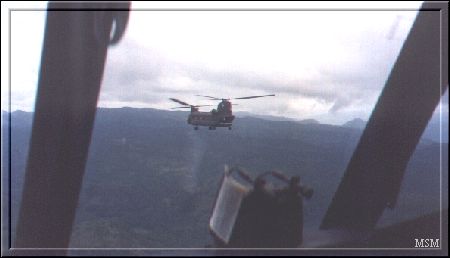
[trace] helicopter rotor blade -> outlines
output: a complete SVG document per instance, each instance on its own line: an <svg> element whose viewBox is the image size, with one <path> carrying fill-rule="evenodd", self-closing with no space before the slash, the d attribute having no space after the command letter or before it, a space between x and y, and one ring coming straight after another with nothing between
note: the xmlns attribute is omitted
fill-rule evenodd
<svg viewBox="0 0 450 258"><path fill-rule="evenodd" d="M211 96L203 95L197 95L195 96L206 97L212 100L221 100L238 99L249 99L265 97L270 96L275 96L275 94L269 94L267 95L262 95L250 96L235 98L219 98Z"/></svg>
<svg viewBox="0 0 450 258"><path fill-rule="evenodd" d="M215 106L213 105L192 105L192 107L198 107L211 106Z"/></svg>
<svg viewBox="0 0 450 258"><path fill-rule="evenodd" d="M208 106L215 106L213 105L190 105L188 106L174 107L170 109L186 108L186 109L194 107L194 108Z"/></svg>
<svg viewBox="0 0 450 258"><path fill-rule="evenodd" d="M210 98L212 100L222 100L222 98L219 98L210 96L200 95L195 95L197 96Z"/></svg>
<svg viewBox="0 0 450 258"><path fill-rule="evenodd" d="M251 96L236 98L232 98L235 99L249 99L258 98L270 96L275 96L275 94L271 94L267 95L263 95L255 96Z"/></svg>
<svg viewBox="0 0 450 258"><path fill-rule="evenodd" d="M191 105L187 103L174 98L168 98L171 100L185 106L191 106Z"/></svg>
<svg viewBox="0 0 450 258"><path fill-rule="evenodd" d="M174 109L187 108L192 108L188 106L183 106L181 107L175 107L170 109Z"/></svg>

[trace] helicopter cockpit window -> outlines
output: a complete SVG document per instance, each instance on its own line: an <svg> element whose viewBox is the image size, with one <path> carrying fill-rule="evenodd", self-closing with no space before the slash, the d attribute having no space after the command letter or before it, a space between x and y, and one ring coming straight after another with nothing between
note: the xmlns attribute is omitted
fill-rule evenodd
<svg viewBox="0 0 450 258"><path fill-rule="evenodd" d="M270 170L278 170L290 177L301 176L303 182L314 189L314 194L304 206L304 242L308 234L318 228L411 27L421 3L406 3L400 8L379 7L364 9L313 10L289 9L278 10L192 9L173 10L136 2L132 4L127 30L120 43L109 48L84 178L70 244L70 248L203 248L213 243L208 224L226 165L244 167L254 177ZM44 20L41 11L28 11L11 12L11 82L10 103L12 123L11 145L12 193L19 193L26 160L26 148L29 138L41 49L20 34L25 33L36 42L42 41ZM448 169L448 161L440 161L440 157L447 157L448 143L425 134L409 164L399 201L400 208L385 212L382 224L388 224L439 208L435 203L427 202L416 186L426 179L434 199L439 190L439 182L434 172L432 179L426 176L428 170ZM2 114L9 109L3 105L8 96L2 87ZM13 225L20 202L18 198L13 204ZM41 22L29 22L22 26L24 20L38 15ZM22 65L25 59L34 62L31 69ZM434 127L440 108L428 127ZM448 92L443 107L448 112Z"/></svg>

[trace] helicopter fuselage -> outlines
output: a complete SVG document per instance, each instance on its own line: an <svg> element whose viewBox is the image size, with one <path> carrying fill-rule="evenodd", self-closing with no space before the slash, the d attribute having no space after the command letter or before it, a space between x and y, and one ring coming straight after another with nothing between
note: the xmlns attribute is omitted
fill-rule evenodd
<svg viewBox="0 0 450 258"><path fill-rule="evenodd" d="M212 106L210 105L192 105L188 103L175 98L168 98L171 100L184 106L174 108L190 108L191 112L187 119L187 123L193 125L195 130L198 130L198 126L208 126L210 130L214 130L217 127L227 127L231 130L232 123L235 117L232 113L232 104L229 100L231 99L224 99L222 98L220 103L218 104L217 109L214 109L209 112L203 112L199 111L199 107L206 106ZM233 99L250 99L271 96L276 96L273 94L268 94L270 95L251 96L236 98ZM219 100L221 99L215 97L209 96L202 96L209 98L213 100Z"/></svg>
<svg viewBox="0 0 450 258"><path fill-rule="evenodd" d="M198 126L208 126L210 130L211 129L215 129L217 127L227 127L231 129L232 123L235 117L235 116L230 113L220 112L214 111L214 110L210 112L206 112L194 111L188 116L188 121L187 119L188 124L194 125L194 129L198 129Z"/></svg>

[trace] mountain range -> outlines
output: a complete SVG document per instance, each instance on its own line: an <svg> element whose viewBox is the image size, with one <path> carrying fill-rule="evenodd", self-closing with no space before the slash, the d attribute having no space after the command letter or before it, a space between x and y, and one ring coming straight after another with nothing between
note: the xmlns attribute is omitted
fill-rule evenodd
<svg viewBox="0 0 450 258"><path fill-rule="evenodd" d="M235 118L232 130L221 128L210 130L202 128L196 132L186 121L188 112L150 109L120 108L116 109L98 108L71 242L71 247L124 247L135 248L140 247L163 248L186 247L203 247L212 242L208 230L208 222L225 165L245 167L254 176L272 169L282 170L286 175L301 175L303 182L315 190L312 199L305 202L305 230L317 230L323 216L337 188L362 131L361 126L364 121L338 126L321 124L316 121L276 121L254 117L249 114ZM440 181L444 192L448 194L448 143L439 143L430 139L422 139L408 165L397 205L394 209L386 211L379 224L386 225L425 214L439 209L441 196ZM3 157L3 172L11 165L11 178L6 173L2 174L2 187L9 187L6 183L11 179L12 221L13 237L20 201L33 114L29 112L15 111L10 114L11 125L9 122L9 113L3 113L2 139ZM448 205L448 197L443 195L444 203ZM10 125L11 139L7 130Z"/></svg>

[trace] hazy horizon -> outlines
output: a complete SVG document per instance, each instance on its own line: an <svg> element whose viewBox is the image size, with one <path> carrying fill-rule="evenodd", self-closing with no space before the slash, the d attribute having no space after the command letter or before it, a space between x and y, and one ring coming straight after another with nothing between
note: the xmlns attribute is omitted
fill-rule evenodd
<svg viewBox="0 0 450 258"><path fill-rule="evenodd" d="M287 115L281 114L262 114L249 111L232 110L235 115L240 113L241 114L247 113L259 117L263 116L270 117L275 117L282 118L288 120L299 121L310 120L312 119L317 121L322 124L338 125L342 125L350 121L357 119L361 119L366 123L370 117L365 118L363 117L350 117L348 120L332 123L325 121L319 117L307 117L303 118L295 117L291 117ZM439 121L440 119L443 123L448 122L448 89L445 94L441 98L439 105L438 104L430 120L430 121L435 120ZM118 109L123 108L127 108L146 109L146 108L165 111L179 111L188 113L191 111L185 110L177 110L164 108L146 107L134 107L130 106L112 107L105 107L99 106L96 108L116 108ZM211 111L211 109L216 108L215 105L208 108L201 108L200 111L207 112ZM34 109L32 110L15 109L10 111L12 112L18 111L29 112L34 112ZM10 112L7 110L6 110L2 106L2 112ZM218 101L215 101L211 104L218 104Z"/></svg>

